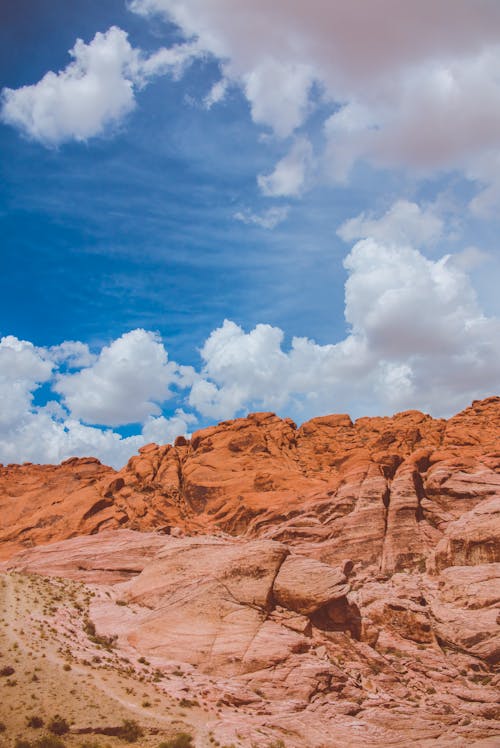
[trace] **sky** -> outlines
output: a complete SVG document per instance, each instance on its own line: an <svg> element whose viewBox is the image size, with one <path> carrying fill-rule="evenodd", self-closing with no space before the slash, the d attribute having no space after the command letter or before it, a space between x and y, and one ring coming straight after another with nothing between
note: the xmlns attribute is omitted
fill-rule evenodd
<svg viewBox="0 0 500 748"><path fill-rule="evenodd" d="M308 0L252 0L2 0L0 16L0 462L58 462L73 456L92 455L117 468L148 442L165 443L216 422L267 409L300 422L331 412L348 413L354 418L416 408L446 418L479 398L500 393L500 260L498 250L500 191L500 4L495 0L423 0L405 5L398 0Z"/></svg>

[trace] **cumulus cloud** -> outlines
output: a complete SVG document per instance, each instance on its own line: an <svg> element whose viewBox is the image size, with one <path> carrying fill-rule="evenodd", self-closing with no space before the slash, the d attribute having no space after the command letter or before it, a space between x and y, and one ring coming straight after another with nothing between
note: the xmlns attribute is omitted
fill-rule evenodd
<svg viewBox="0 0 500 748"><path fill-rule="evenodd" d="M0 341L0 423L2 428L9 428L12 424L16 424L31 407L33 396L33 390L43 383L49 380L52 374L53 364L44 354L43 350L37 348L30 342L20 340L13 336L5 336Z"/></svg>
<svg viewBox="0 0 500 748"><path fill-rule="evenodd" d="M161 414L160 404L169 397L169 385L180 382L178 367L175 363L169 362L167 352L156 334L140 329L125 334L102 349L95 363L73 374L59 375L54 388L63 398L64 403L74 417L89 423L116 426L136 422L143 422L148 416Z"/></svg>
<svg viewBox="0 0 500 748"><path fill-rule="evenodd" d="M246 96L250 103L252 116L255 123L265 125L270 125L276 134L283 138L292 134L305 120L309 106L309 91L314 79L313 69L309 65L298 63L284 63L275 59L269 58L255 66L243 76L243 83Z"/></svg>
<svg viewBox="0 0 500 748"><path fill-rule="evenodd" d="M158 444L172 443L178 435L188 436L191 426L197 422L197 418L191 413L186 413L183 409L178 409L172 417L166 419L164 416L154 417L149 417L142 428L142 436L145 442L152 442Z"/></svg>
<svg viewBox="0 0 500 748"><path fill-rule="evenodd" d="M500 385L500 319L483 313L466 271L488 257L476 247L467 247L455 256L427 257L421 246L434 244L446 230L435 208L399 200L380 216L360 214L343 225L338 232L352 245L344 263L348 275L345 287L345 317L347 332L341 341L323 345L304 337L295 337L287 347L284 333L279 327L259 323L249 332L229 319L211 332L201 349L201 365L198 371L171 361L158 334L139 329L126 333L95 353L78 340L43 349L9 335L0 341L0 460L6 462L27 460L56 462L73 455L94 455L117 467L146 442L171 442L178 434L187 434L200 419L217 420L267 408L301 421L326 412L349 412L354 416L416 408L446 417L475 399L498 393ZM136 423L136 434L124 436L115 428ZM53 400L44 403L51 388ZM44 398L36 398L43 384ZM166 406L173 415L165 415Z"/></svg>
<svg viewBox="0 0 500 748"><path fill-rule="evenodd" d="M3 88L1 115L3 121L19 129L29 137L48 146L55 146L70 140L84 141L103 132L106 128L118 124L135 106L135 91L155 75L170 74L178 78L187 63L198 54L195 44L177 45L169 49L163 48L148 57L130 45L125 31L114 26L104 33L98 32L87 45L79 38L69 53L73 60L65 69L57 73L50 71L37 83L16 89Z"/></svg>
<svg viewBox="0 0 500 748"><path fill-rule="evenodd" d="M78 39L70 53L74 60L60 73L49 72L37 83L3 91L2 120L49 146L73 139L86 140L119 123L134 108L136 91L154 76L167 74L179 78L191 60L206 53L219 59L223 76L204 97L206 109L223 99L229 85L238 84L248 100L254 123L271 130L277 138L298 137L290 152L271 174L259 176L260 187L267 196L299 195L313 179L306 180L307 171L317 170L317 178L347 179L354 163L362 158L379 167L406 167L423 173L459 169L483 189L470 206L479 216L493 212L500 198L498 170L491 165L500 158L500 6L490 0L440 0L422 0L409 6L397 0L312 2L255 0L250 4L221 0L133 0L128 8L147 17L159 13L180 27L186 43L159 49L148 57L130 45L125 32L115 26L86 43ZM326 146L320 158L311 161L304 132L309 127L309 116L320 107Z"/></svg>
<svg viewBox="0 0 500 748"><path fill-rule="evenodd" d="M462 261L446 255L438 259L428 259L414 244L415 240L432 242L442 229L436 216L412 204L398 202L379 219L362 215L344 225L342 232L347 237L364 237L355 243L344 262L348 275L345 291L345 317L350 333L337 344L321 345L304 338L294 338L288 351L283 348L284 333L278 328L260 324L248 333L232 322L227 321L210 335L201 352L204 361L203 376L191 389L190 404L207 417L226 418L246 409L279 409L301 419L341 408L355 415L414 407L428 410L437 415L448 415L474 398L497 392L500 385L500 354L497 343L500 332L500 319L486 317L482 312ZM405 215L413 216L407 231L401 232L401 218Z"/></svg>
<svg viewBox="0 0 500 748"><path fill-rule="evenodd" d="M378 218L373 215L361 214L345 222L336 233L346 242L369 237L385 243L406 244L418 246L432 245L442 236L444 228L442 218L437 214L432 206L424 208L413 202L403 200L399 200L391 206L383 216Z"/></svg>
<svg viewBox="0 0 500 748"><path fill-rule="evenodd" d="M306 124L310 113L318 103L331 108L324 129L328 144L321 164L329 176L341 180L346 178L353 163L362 157L379 166L405 166L423 171L458 168L474 174L477 162L489 151L500 152L500 5L489 0L442 0L438 3L430 0L409 4L394 0L377 2L312 0L306 4L295 0L278 0L272 3L256 0L250 4L221 0L133 0L132 9L147 16L159 12L179 26L187 38L196 38L202 48L224 61L225 76L240 85L248 100L255 123L271 128L278 137L288 137ZM472 206L480 213L498 203L499 191L497 187ZM486 166L476 178L497 185L496 172L491 177Z"/></svg>
<svg viewBox="0 0 500 748"><path fill-rule="evenodd" d="M171 395L167 388L175 381L180 387L193 379L193 371L188 367L178 367L167 359L167 354L157 335L136 329L105 346L98 356L90 353L87 345L77 341L67 341L47 349L35 347L31 342L8 336L0 339L0 461L4 463L27 461L55 463L73 456L98 456L103 462L120 468L138 448L148 442L169 443L179 435L188 435L190 428L197 420L195 416L178 408L172 417L164 417L159 406ZM119 423L130 423L141 421L140 433L125 437L110 428L99 428L96 424L115 425ZM36 392L42 384L51 386L53 394L63 393L63 402L52 400L43 405L35 405ZM76 374L60 374L61 365L81 369Z"/></svg>
<svg viewBox="0 0 500 748"><path fill-rule="evenodd" d="M48 351L51 360L58 364L64 363L70 368L79 368L89 366L95 362L96 356L91 353L88 345L78 341L65 341L59 345L50 347Z"/></svg>

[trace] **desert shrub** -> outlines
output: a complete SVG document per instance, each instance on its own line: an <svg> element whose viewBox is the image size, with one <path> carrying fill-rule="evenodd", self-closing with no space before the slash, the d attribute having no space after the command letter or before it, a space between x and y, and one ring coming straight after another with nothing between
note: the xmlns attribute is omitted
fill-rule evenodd
<svg viewBox="0 0 500 748"><path fill-rule="evenodd" d="M37 729L42 728L44 724L44 720L40 716L34 715L27 717L27 725L28 727Z"/></svg>
<svg viewBox="0 0 500 748"><path fill-rule="evenodd" d="M131 743L136 742L139 738L143 736L143 731L139 724L134 720L128 720L124 720L118 732L118 737L127 742Z"/></svg>
<svg viewBox="0 0 500 748"><path fill-rule="evenodd" d="M96 634L96 630L94 622L87 618L84 622L83 629L86 634L90 637L94 637Z"/></svg>
<svg viewBox="0 0 500 748"><path fill-rule="evenodd" d="M69 724L66 719L57 714L49 721L48 727L49 731L55 735L62 735L68 733L70 728ZM46 747L50 748L50 746Z"/></svg>
<svg viewBox="0 0 500 748"><path fill-rule="evenodd" d="M66 748L66 744L58 738L52 735L44 735L36 740L31 744L32 748Z"/></svg>
<svg viewBox="0 0 500 748"><path fill-rule="evenodd" d="M33 744L29 741L24 739L17 738L14 743L14 748L33 748Z"/></svg>
<svg viewBox="0 0 500 748"><path fill-rule="evenodd" d="M6 725L2 722L0 720L0 733L2 733L6 731Z"/></svg>
<svg viewBox="0 0 500 748"><path fill-rule="evenodd" d="M169 740L161 743L157 748L193 748L194 744L193 742L193 738L189 733L181 732Z"/></svg>
<svg viewBox="0 0 500 748"><path fill-rule="evenodd" d="M84 631L92 642L110 651L116 644L117 636L109 636L101 635L97 634L96 628L94 623L90 618L86 618L83 625L83 629Z"/></svg>
<svg viewBox="0 0 500 748"><path fill-rule="evenodd" d="M188 708L196 706L199 706L199 701L195 699L190 699L183 697L179 702L180 707L184 708Z"/></svg>
<svg viewBox="0 0 500 748"><path fill-rule="evenodd" d="M0 669L0 676L5 677L12 675L15 671L14 667L8 666L4 666L4 667Z"/></svg>

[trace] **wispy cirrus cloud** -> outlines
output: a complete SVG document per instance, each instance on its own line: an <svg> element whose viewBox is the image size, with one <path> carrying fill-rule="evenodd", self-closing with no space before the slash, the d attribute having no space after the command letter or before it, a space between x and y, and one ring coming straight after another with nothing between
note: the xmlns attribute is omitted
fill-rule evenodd
<svg viewBox="0 0 500 748"><path fill-rule="evenodd" d="M255 225L265 229L271 230L275 228L287 218L290 209L288 205L282 206L275 206L267 209L259 213L246 209L238 211L234 213L234 218L243 223L249 225Z"/></svg>

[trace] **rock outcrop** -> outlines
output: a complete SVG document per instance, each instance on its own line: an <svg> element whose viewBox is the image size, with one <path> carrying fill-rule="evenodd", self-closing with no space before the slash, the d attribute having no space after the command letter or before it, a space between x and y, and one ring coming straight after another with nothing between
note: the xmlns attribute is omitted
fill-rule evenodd
<svg viewBox="0 0 500 748"><path fill-rule="evenodd" d="M462 554L479 554L491 561L498 552L498 544L485 536L490 521L479 504L500 497L500 397L477 402L449 421L435 419L413 410L388 418L360 418L353 424L348 416L330 416L313 419L297 429L292 421L262 412L196 432L190 442L182 438L173 446L147 445L118 473L93 459L71 459L59 466L24 465L0 467L0 553L5 558L21 548L118 527L144 531L157 530L204 534L220 531L236 536L261 537L285 542L304 554L331 564L340 564L349 558L385 573L421 567L440 543L439 565L462 544ZM478 538L464 538L459 519L471 511Z"/></svg>
<svg viewBox="0 0 500 748"><path fill-rule="evenodd" d="M81 537L21 552L4 565L4 570L51 575L94 583L89 617L100 641L114 641L115 652L126 661L150 663L156 674L183 673L185 688L204 695L218 715L215 725L220 736L264 735L266 746L286 735L286 745L331 748L364 744L369 746L444 745L466 747L483 738L500 736L499 676L494 668L500 662L500 563L445 568L439 575L414 571L361 579L350 562L338 568L300 556L281 542L216 536L176 537L125 530L107 530L97 536ZM83 662L88 655L77 648L71 654ZM254 743L240 738L240 746Z"/></svg>
<svg viewBox="0 0 500 748"><path fill-rule="evenodd" d="M91 616L99 637L115 637L122 655L146 658L160 671L175 664L218 710L218 735L222 741L247 746L262 740L264 746L282 738L287 747L332 748L339 746L467 746L500 739L498 696L500 655L500 397L477 402L447 422L411 410L389 418L361 418L354 423L345 415L316 418L298 428L290 421L265 412L222 423L166 446L147 445L118 472L91 458L70 460L59 466L0 466L0 553L4 570L69 578L92 586Z"/></svg>

